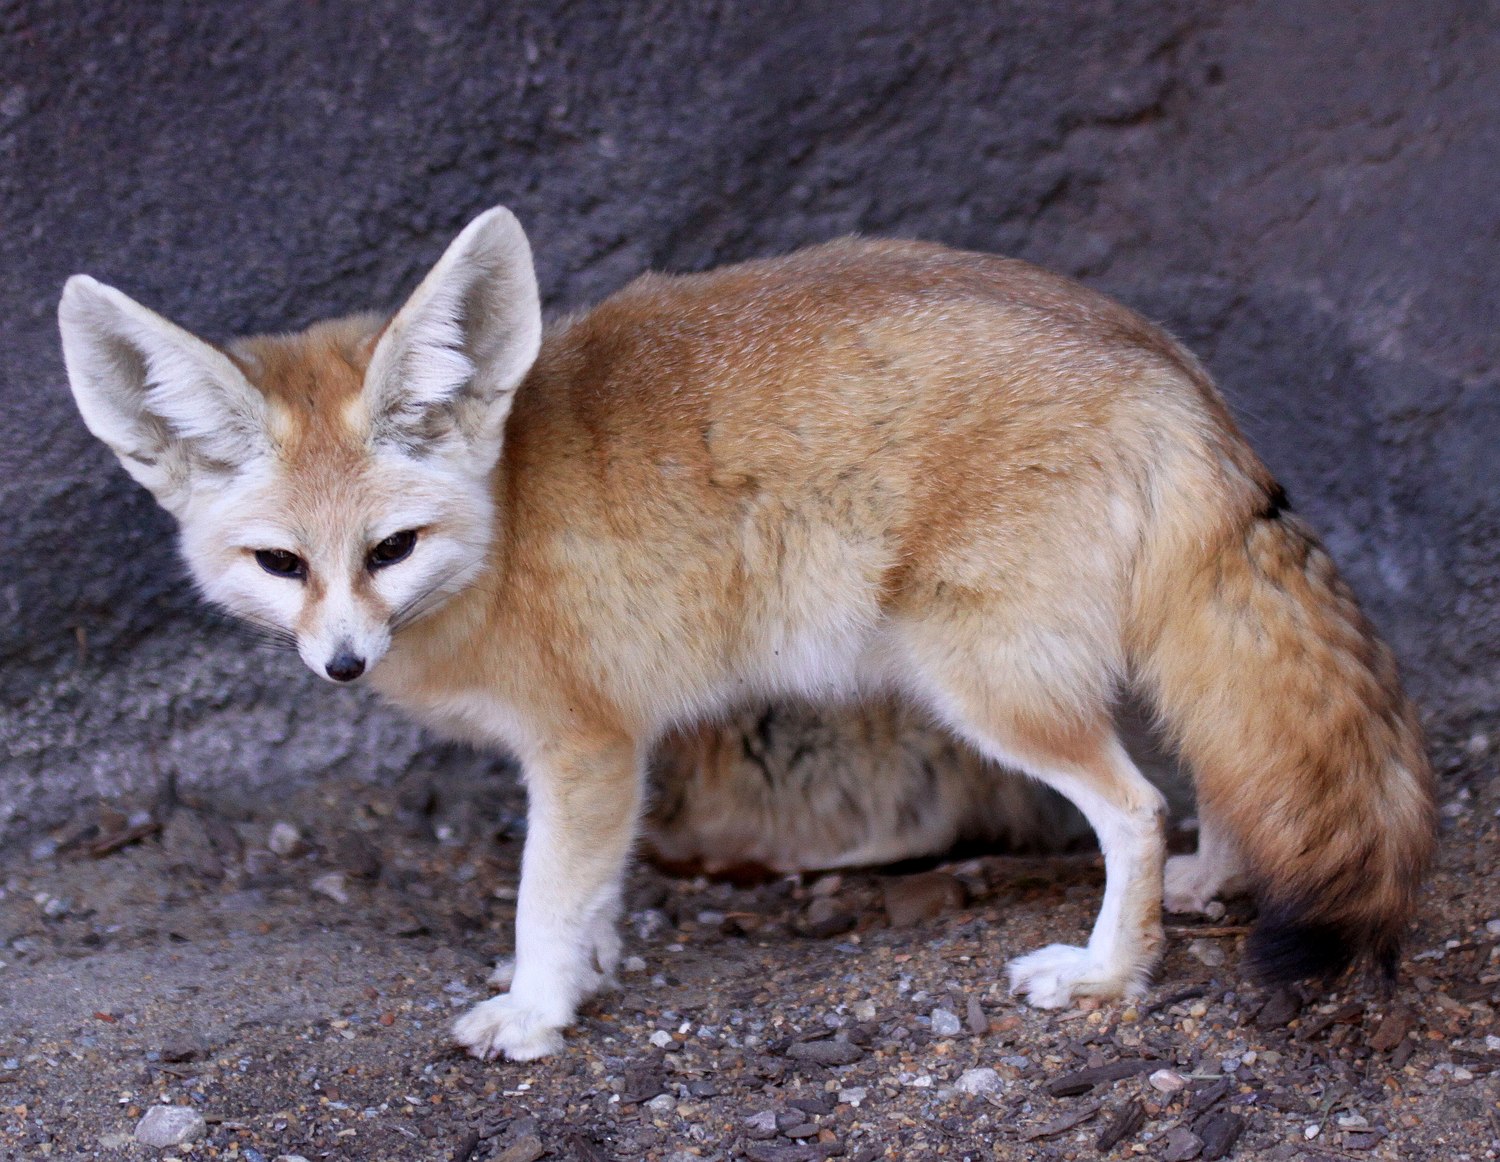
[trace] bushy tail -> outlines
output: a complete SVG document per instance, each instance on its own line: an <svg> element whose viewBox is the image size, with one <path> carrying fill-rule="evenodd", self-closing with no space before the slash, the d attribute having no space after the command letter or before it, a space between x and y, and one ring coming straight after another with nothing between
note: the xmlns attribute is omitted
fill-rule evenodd
<svg viewBox="0 0 1500 1162"><path fill-rule="evenodd" d="M1418 883L1431 854L1435 828L1432 775L1413 708L1401 689L1391 653L1376 635L1315 535L1285 508L1285 494L1273 484L1265 500L1252 499L1252 512L1206 546L1200 538L1165 539L1146 558L1136 601L1134 663L1150 697L1195 775L1201 809L1214 815L1235 839L1260 893L1261 915L1247 948L1253 971L1270 980L1333 974L1364 955L1391 973Z"/></svg>

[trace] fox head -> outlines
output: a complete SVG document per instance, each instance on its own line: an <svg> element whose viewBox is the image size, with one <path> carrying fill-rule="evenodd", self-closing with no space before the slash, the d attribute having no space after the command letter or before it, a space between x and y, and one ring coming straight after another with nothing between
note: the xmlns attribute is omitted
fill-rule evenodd
<svg viewBox="0 0 1500 1162"><path fill-rule="evenodd" d="M81 274L68 280L58 309L63 351L73 394L86 425L179 522L183 555L204 596L296 648L313 671L338 683L355 680L385 655L393 633L467 586L482 570L493 533L492 478L514 392L537 356L543 327L530 247L514 215L497 207L470 223L390 321L372 315L316 325L300 335L242 339L223 349L209 345L115 290Z"/></svg>

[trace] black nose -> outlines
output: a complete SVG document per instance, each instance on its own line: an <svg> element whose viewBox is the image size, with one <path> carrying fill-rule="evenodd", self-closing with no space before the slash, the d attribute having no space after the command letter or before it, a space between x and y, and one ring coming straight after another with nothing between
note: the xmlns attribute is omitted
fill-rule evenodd
<svg viewBox="0 0 1500 1162"><path fill-rule="evenodd" d="M335 681L346 682L356 679L364 672L365 664L364 660L347 652L341 652L328 662L325 668L329 677Z"/></svg>

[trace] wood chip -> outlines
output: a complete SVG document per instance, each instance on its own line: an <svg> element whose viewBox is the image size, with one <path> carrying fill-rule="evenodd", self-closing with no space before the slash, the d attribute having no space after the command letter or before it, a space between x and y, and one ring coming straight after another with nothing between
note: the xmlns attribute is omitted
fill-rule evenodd
<svg viewBox="0 0 1500 1162"><path fill-rule="evenodd" d="M1255 1018L1256 1028L1269 1031L1284 1028L1297 1017L1301 1009L1300 999L1288 989L1282 988L1272 993Z"/></svg>
<svg viewBox="0 0 1500 1162"><path fill-rule="evenodd" d="M624 1077L624 1084L621 1099L622 1103L631 1104L644 1103L666 1091L665 1073L659 1068L649 1065L626 1070Z"/></svg>
<svg viewBox="0 0 1500 1162"><path fill-rule="evenodd" d="M1360 1002L1349 1002L1328 1013L1316 1014L1304 1020L1297 1033L1298 1040L1307 1041L1319 1035L1334 1025L1359 1023L1363 1017L1365 1006Z"/></svg>
<svg viewBox="0 0 1500 1162"><path fill-rule="evenodd" d="M1369 1038L1369 1047L1376 1052L1390 1052L1402 1043L1416 1024L1415 1015L1409 1007L1403 1005L1395 1008L1382 1019Z"/></svg>
<svg viewBox="0 0 1500 1162"><path fill-rule="evenodd" d="M591 1138L580 1132L574 1132L567 1137L568 1148L571 1152L572 1162L609 1162L608 1157L600 1146Z"/></svg>
<svg viewBox="0 0 1500 1162"><path fill-rule="evenodd" d="M1186 1113L1195 1117L1205 1114L1230 1094L1235 1086L1231 1078L1225 1077L1215 1082L1195 1086L1191 1092L1186 1108Z"/></svg>
<svg viewBox="0 0 1500 1162"><path fill-rule="evenodd" d="M161 830L161 824L153 820L125 830L103 836L88 846L88 852L94 859L101 859L123 848L155 834Z"/></svg>
<svg viewBox="0 0 1500 1162"><path fill-rule="evenodd" d="M1097 1085L1116 1081L1149 1071L1162 1063L1157 1059L1137 1058L1115 1061L1096 1068L1087 1069L1059 1077L1046 1084L1045 1089L1052 1097L1065 1097L1081 1095L1090 1091Z"/></svg>
<svg viewBox="0 0 1500 1162"><path fill-rule="evenodd" d="M1032 1141L1060 1135L1086 1122L1097 1114L1101 1107L1101 1102L1091 1102L1060 1117L1028 1130L1021 1135L1023 1141Z"/></svg>
<svg viewBox="0 0 1500 1162"><path fill-rule="evenodd" d="M795 1060L825 1066L841 1066L853 1064L863 1059L865 1052L856 1045L846 1041L826 1040L794 1043L787 1050L787 1055Z"/></svg>
<svg viewBox="0 0 1500 1162"><path fill-rule="evenodd" d="M1146 1117L1145 1110L1141 1102L1132 1098L1118 1109L1111 1120L1101 1131L1096 1144L1099 1152L1109 1152L1120 1142L1135 1135L1145 1123Z"/></svg>
<svg viewBox="0 0 1500 1162"><path fill-rule="evenodd" d="M1231 1112L1217 1112L1201 1120L1195 1127L1195 1131L1205 1145L1200 1156L1205 1162L1214 1162L1227 1156L1243 1132L1245 1125L1243 1118Z"/></svg>

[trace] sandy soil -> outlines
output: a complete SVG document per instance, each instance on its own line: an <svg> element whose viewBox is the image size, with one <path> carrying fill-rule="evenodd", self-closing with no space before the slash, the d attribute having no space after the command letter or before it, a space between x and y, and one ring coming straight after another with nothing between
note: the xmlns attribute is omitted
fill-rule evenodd
<svg viewBox="0 0 1500 1162"><path fill-rule="evenodd" d="M538 1159L890 1159L1495 1158L1500 1150L1500 885L1493 874L1499 801L1487 748L1478 740L1444 780L1444 846L1393 997L1362 981L1329 993L1262 990L1236 971L1247 908L1210 923L1176 917L1160 982L1142 1002L1046 1014L1007 997L999 967L1009 955L1087 933L1103 877L1096 857L1002 858L742 886L670 878L644 867L632 877L623 987L589 1006L560 1058L532 1064L480 1063L454 1051L444 1033L453 1016L480 997L492 958L508 951L521 838L519 795L508 786L477 796L433 781L390 788L328 785L250 818L223 818L210 804L163 801L135 814L107 806L0 862L0 1158L304 1158L534 1161ZM133 1137L146 1111L166 1102L201 1114L202 1137L175 1147L146 1147Z"/></svg>

